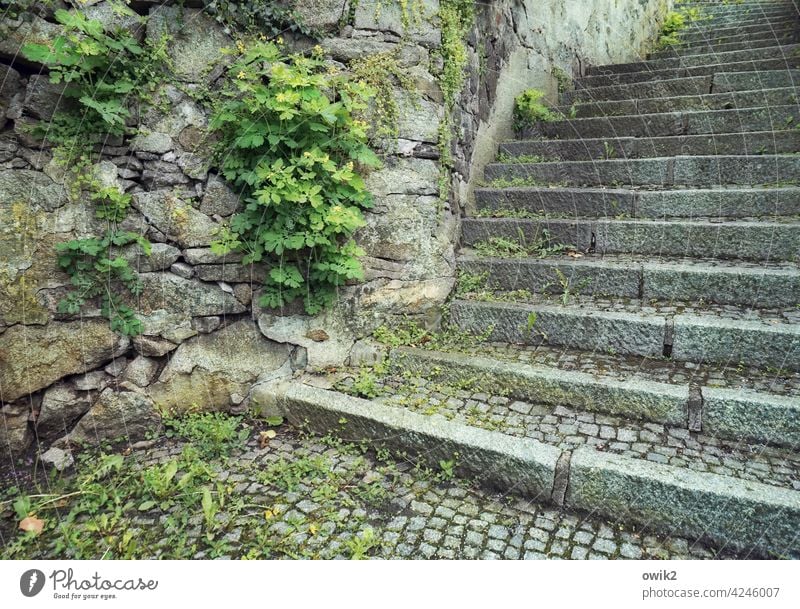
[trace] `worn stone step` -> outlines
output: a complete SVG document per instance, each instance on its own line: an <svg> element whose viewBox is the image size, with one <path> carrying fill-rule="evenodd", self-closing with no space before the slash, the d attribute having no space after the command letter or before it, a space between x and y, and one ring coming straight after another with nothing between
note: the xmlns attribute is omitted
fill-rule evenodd
<svg viewBox="0 0 800 609"><path fill-rule="evenodd" d="M516 187L512 188L480 188L475 191L476 207L484 217L499 217L517 214L524 216L546 215L552 217L661 218L703 217L746 218L800 215L800 189L791 187L764 189L743 188L739 189L652 191L598 188L561 188Z"/></svg>
<svg viewBox="0 0 800 609"><path fill-rule="evenodd" d="M518 134L520 138L530 138L540 136L555 138L593 138L631 136L640 138L681 135L741 133L760 131L780 131L800 125L800 104L779 106L709 110L695 110L621 116L580 118L538 122L534 127L520 130Z"/></svg>
<svg viewBox="0 0 800 609"><path fill-rule="evenodd" d="M568 161L533 163L493 163L485 168L485 178L491 186L506 183L510 185L531 185L592 186L599 185L616 186L650 186L666 188L684 186L753 185L795 185L800 175L800 155L781 155L739 156L730 155L665 157L645 159L608 159L589 161Z"/></svg>
<svg viewBox="0 0 800 609"><path fill-rule="evenodd" d="M712 75L727 71L736 72L759 71L766 70L797 69L800 65L800 55L793 53L789 55L778 55L766 58L733 62L724 62L702 65L653 70L648 70L601 75L578 78L574 81L576 89L589 89L624 84Z"/></svg>
<svg viewBox="0 0 800 609"><path fill-rule="evenodd" d="M769 46L781 44L781 40L792 37L797 34L798 28L794 27L788 27L749 33L714 37L702 36L688 36L677 44L665 49L659 49L659 52L666 52L675 51L682 54L687 50L711 48L715 51L725 48L733 50L747 48L749 43L756 41L769 40L773 41Z"/></svg>
<svg viewBox="0 0 800 609"><path fill-rule="evenodd" d="M575 507L617 519L623 513L626 519L675 534L685 533L768 556L792 557L796 552L795 536L800 519L800 494L792 488L753 480L748 473L735 473L738 454L728 460L732 475L713 473L709 464L700 472L702 458L720 462L725 453L712 444L707 452L693 438L689 438L690 449L681 451L681 458L677 458L679 438L666 433L658 444L635 443L645 453L624 449L625 441L608 451L599 440L589 443L576 434L566 449L555 437L552 443L481 427L462 416L454 419L416 412L398 402L363 399L296 381L276 389L276 401L290 421L321 435L333 433L348 441L366 442L383 449L394 450L439 468L441 462L454 462L456 475L467 476L493 488L524 494L527 498L551 502L564 508ZM552 416L563 417L565 429L572 414L577 430L580 415L562 409ZM646 428L624 428L623 438L651 431ZM519 414L535 428L537 415Z"/></svg>
<svg viewBox="0 0 800 609"><path fill-rule="evenodd" d="M691 313L676 313L676 307L643 306L637 300L624 303L577 297L565 306L560 299L538 295L530 298L528 302L508 302L456 300L451 303L451 323L460 330L483 336L488 340L532 345L541 344L619 353L645 357L669 356L678 361L749 365L800 370L800 325L794 319L794 311L783 311L778 314L708 305Z"/></svg>
<svg viewBox="0 0 800 609"><path fill-rule="evenodd" d="M543 345L518 345L510 343L455 340L435 347L399 347L407 368L413 363L426 369L426 375L435 374L465 387L464 376L472 376L471 368L478 367L490 375L492 370L503 370L503 375L487 376L481 384L514 399L552 403L551 395L561 400L559 405L567 405L584 410L617 414L643 420L655 410L642 404L662 403L673 395L687 396L688 402L674 408L687 418L674 417L690 429L718 437L797 448L800 440L795 433L787 434L788 429L797 429L800 388L800 372L733 365L701 364L677 361L665 358L652 358ZM570 396L557 395L545 390L534 392L525 377L531 368L548 370L550 377L566 379L569 373L583 373L595 381L568 385L575 393ZM619 395L617 399L590 400L591 393L578 393L582 386L602 387L609 392L620 385L605 385L610 379L632 390ZM642 399L642 387L671 389L646 392L647 400ZM476 362L472 365L463 360L464 356ZM724 423L726 405L730 415ZM732 395L740 398L730 405ZM456 364L447 364L457 355ZM389 359L397 357L393 350ZM672 412L672 406L662 412Z"/></svg>
<svg viewBox="0 0 800 609"><path fill-rule="evenodd" d="M528 247L541 243L548 245L562 244L571 246L582 252L593 250L598 253L611 254L632 254L703 258L737 259L759 261L794 261L800 251L800 222L737 221L715 222L699 219L686 220L584 219L552 219L464 218L462 222L461 244L468 247L498 237L518 242Z"/></svg>
<svg viewBox="0 0 800 609"><path fill-rule="evenodd" d="M753 22L730 26L716 27L712 25L703 27L690 25L679 32L678 37L681 42L727 42L738 39L763 37L776 32L781 32L798 28L796 21L786 22L782 20L772 21L766 21L755 19Z"/></svg>
<svg viewBox="0 0 800 609"><path fill-rule="evenodd" d="M714 75L699 76L592 88L567 91L562 96L562 104L568 106L575 102L590 101L628 100L638 98L660 98L744 91L766 90L780 88L796 87L800 81L800 70L763 70L761 71L731 72L721 72Z"/></svg>
<svg viewBox="0 0 800 609"><path fill-rule="evenodd" d="M722 93L746 90L771 89L785 87L796 87L800 80L800 70L766 70L753 72L729 72L716 74L713 78L711 93Z"/></svg>
<svg viewBox="0 0 800 609"><path fill-rule="evenodd" d="M616 158L636 158L663 157L673 155L743 155L772 154L800 152L800 131L796 130L768 131L745 133L719 133L699 135L679 135L663 137L644 136L640 137L621 136L575 139L543 140L525 140L505 142L499 146L500 157L505 163L538 156L542 160L582 160Z"/></svg>
<svg viewBox="0 0 800 609"><path fill-rule="evenodd" d="M583 101L570 107L561 106L554 109L565 118L586 118L602 116L613 116L651 114L692 110L715 110L798 105L798 89L793 87L784 88L748 91L739 91L700 95L691 95L675 97L634 99L614 101Z"/></svg>
<svg viewBox="0 0 800 609"><path fill-rule="evenodd" d="M698 55L763 48L789 44L800 41L800 32L793 29L767 34L762 38L748 38L733 42L717 43L713 42L697 42L689 44L679 44L649 54L647 60L655 60L688 57Z"/></svg>
<svg viewBox="0 0 800 609"><path fill-rule="evenodd" d="M740 16L744 17L768 15L797 15L797 9L793 4L788 3L783 5L778 4L774 5L758 5L748 6L744 5L713 7L712 6L700 7L701 12L704 17L718 18L728 16Z"/></svg>
<svg viewBox="0 0 800 609"><path fill-rule="evenodd" d="M544 259L483 257L468 249L458 258L458 268L475 276L485 277L484 289L488 295L496 291L526 290L535 293L559 294L568 299L570 295L610 296L651 300L670 300L738 305L755 308L771 308L792 307L800 302L800 271L795 263L785 264L749 263L742 261L654 258L626 255L607 255L591 254L578 258L556 255Z"/></svg>
<svg viewBox="0 0 800 609"><path fill-rule="evenodd" d="M580 371L536 361L535 355L527 361L515 361L486 354L399 347L389 353L388 373L394 378L376 388L381 392L396 390L403 379L424 379L436 384L443 383L463 389L452 393L457 396L474 395L485 389L491 394L505 396L507 405L513 400L550 407L543 412L539 407L536 415L552 412L553 407L566 407L577 411L612 415L626 422L657 423L684 431L676 436L686 438L717 439L777 446L795 450L800 446L800 405L797 394L781 395L739 388L733 389L710 386L686 380L686 375L674 382L657 381L641 371L626 372L603 366ZM445 402L433 394L426 407L455 414L464 407L468 411L472 406L456 400ZM519 427L515 414L524 414L533 410L515 403L511 409L495 408L507 412L505 431ZM526 353L519 347L508 345L506 350L512 353ZM800 454L795 453L789 457L800 467ZM420 392L413 390L403 394L417 399ZM791 485L790 480L776 477L778 484ZM617 436L606 431L604 439L613 441ZM537 429L533 439L548 439ZM597 437L598 429L584 429ZM521 427L522 434L531 432ZM654 434L644 434L652 440ZM602 358L605 363L612 358Z"/></svg>
<svg viewBox="0 0 800 609"><path fill-rule="evenodd" d="M587 76L597 76L665 70L750 61L783 57L787 58L800 49L800 45L776 45L754 49L738 50L705 54L694 54L681 57L665 59L654 59L629 63L594 66L587 68Z"/></svg>
<svg viewBox="0 0 800 609"><path fill-rule="evenodd" d="M723 17L697 21L688 23L676 33L678 40L699 35L713 38L720 35L727 36L739 33L749 34L760 31L770 31L787 29L800 26L800 21L797 14L774 14L770 15L755 15Z"/></svg>
<svg viewBox="0 0 800 609"><path fill-rule="evenodd" d="M701 9L703 17L709 20L703 23L713 24L717 23L722 19L727 19L736 18L743 22L750 18L761 18L765 17L778 18L786 17L789 18L796 18L797 14L797 8L791 4L784 6L756 6L732 9L726 9L722 10L706 8Z"/></svg>

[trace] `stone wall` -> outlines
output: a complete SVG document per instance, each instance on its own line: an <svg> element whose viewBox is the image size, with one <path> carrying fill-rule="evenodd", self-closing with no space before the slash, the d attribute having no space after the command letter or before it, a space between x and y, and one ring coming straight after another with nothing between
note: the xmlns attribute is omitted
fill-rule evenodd
<svg viewBox="0 0 800 609"><path fill-rule="evenodd" d="M101 184L132 194L132 209L122 225L153 242L152 255L127 254L145 287L134 305L145 331L132 339L114 334L98 308L86 308L77 316L58 312L57 305L69 288L69 277L58 269L54 245L103 230L85 193L75 196L53 151L29 129L69 103L40 67L21 58L20 45L56 36L54 9L73 6L54 0L24 3L30 10L0 23L0 443L5 454L19 454L36 442L62 444L70 440L95 441L124 435L134 440L158 429L163 408L179 412L194 408L241 411L258 402L253 386L301 368L340 365L363 350L358 341L391 318L411 316L432 327L439 322L440 306L452 292L459 218L483 166L493 156L498 139L508 136L514 94L530 86L547 90L554 102L557 67L573 76L589 65L636 58L654 34L664 0L599 0L589 3L567 0L502 0L477 6L475 23L469 38L467 80L455 112L453 187L447 201L440 200L439 126L446 112L438 80L442 70L437 0L416 1L410 22L394 2L362 0L353 8L343 0L297 0L290 3L320 35L319 41L287 36L287 42L300 50L318 42L333 61L343 64L374 53L393 52L417 90L396 89L400 112L396 141L384 142L385 165L367 178L376 203L357 239L365 249L366 282L343 288L336 306L313 318L297 310L267 311L253 305L265 267L240 265L238 255L217 256L209 249L219 227L238 209L238 197L212 169L206 128L209 116L195 94L218 85L227 58L220 49L234 46L236 33L208 16L197 2L136 2L131 5L149 20L117 14L109 1L79 1L88 16L156 41L164 32L174 36L168 50L175 70L170 84L161 85L156 97L164 102L134 113L135 137L107 139L97 150L99 159L91 171Z"/></svg>

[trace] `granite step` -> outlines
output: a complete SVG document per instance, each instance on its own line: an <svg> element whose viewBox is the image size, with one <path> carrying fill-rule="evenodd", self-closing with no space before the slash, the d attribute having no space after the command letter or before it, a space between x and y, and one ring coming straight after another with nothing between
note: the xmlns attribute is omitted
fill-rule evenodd
<svg viewBox="0 0 800 609"><path fill-rule="evenodd" d="M758 261L795 261L800 251L800 223L794 218L787 222L738 220L716 221L701 218L665 220L623 219L570 219L464 218L462 222L461 245L488 252L492 249L479 245L499 238L512 242L519 255L538 255L527 252L542 249L535 246L568 246L580 252L592 252L604 254L628 254Z"/></svg>
<svg viewBox="0 0 800 609"><path fill-rule="evenodd" d="M776 45L752 49L738 50L705 54L694 54L676 58L662 59L653 59L637 62L594 66L590 66L586 71L586 76L600 76L627 73L649 72L685 68L769 59L777 57L788 58L800 51L800 45Z"/></svg>
<svg viewBox="0 0 800 609"><path fill-rule="evenodd" d="M605 117L575 118L550 121L540 121L534 126L520 130L517 136L524 139L540 136L552 138L590 138L627 136L641 138L684 135L742 133L762 131L782 131L800 125L800 104L779 106L709 110L690 110Z"/></svg>
<svg viewBox="0 0 800 609"><path fill-rule="evenodd" d="M741 45L753 40L773 39L775 44L785 36L797 33L798 27L793 26L780 27L753 32L737 33L725 35L711 35L687 34L676 44L670 48L681 50L689 48L699 48L710 46L717 48L722 45ZM668 51L670 47L658 49L659 51Z"/></svg>
<svg viewBox="0 0 800 609"><path fill-rule="evenodd" d="M698 76L589 88L566 91L562 96L562 105L569 106L575 102L621 101L637 98L664 98L684 96L703 96L709 94L767 90L782 88L795 88L800 86L800 70L763 70L739 72L731 71L720 72L713 75Z"/></svg>
<svg viewBox="0 0 800 609"><path fill-rule="evenodd" d="M728 92L700 95L690 95L675 97L632 99L613 101L582 101L570 107L561 105L554 110L565 118L589 118L594 117L651 114L686 111L716 110L784 106L796 106L798 102L798 89L794 87Z"/></svg>
<svg viewBox="0 0 800 609"><path fill-rule="evenodd" d="M794 29L790 29L768 34L760 38L749 38L734 42L724 42L718 44L712 41L706 42L697 42L690 44L678 44L649 54L647 60L656 60L687 57L710 54L778 46L794 43L800 41L800 33Z"/></svg>
<svg viewBox="0 0 800 609"><path fill-rule="evenodd" d="M800 68L800 55L793 52L788 55L778 54L765 58L732 62L718 62L710 64L628 72L583 77L575 80L574 84L577 89L589 89L607 86L684 78L713 75L723 72L739 72L773 70L791 70Z"/></svg>
<svg viewBox="0 0 800 609"><path fill-rule="evenodd" d="M742 188L735 189L651 191L626 189L513 187L509 188L480 188L475 190L476 208L483 217L523 216L542 216L573 218L695 218L699 217L718 218L773 218L777 216L800 216L800 189L792 187L764 189Z"/></svg>
<svg viewBox="0 0 800 609"><path fill-rule="evenodd" d="M565 305L562 298L543 295L512 295L516 300L483 301L458 299L450 304L450 322L459 330L479 336L485 340L528 345L542 344L645 357L669 357L677 361L800 370L800 313L795 309L755 310L738 307L708 304L695 307L670 303L646 303L633 299L617 300L575 296Z"/></svg>
<svg viewBox="0 0 800 609"><path fill-rule="evenodd" d="M795 450L800 446L800 409L797 390L786 394L721 387L725 382L707 378L708 374L718 368L698 365L689 370L677 362L647 359L645 367L634 358L562 351L553 355L553 347L526 347L505 343L495 343L502 346L502 351L476 347L477 353L466 353L457 349L392 348L383 367L397 379L419 378L460 387L456 395L475 395L482 387L507 398L506 405L513 400L546 407L549 414L555 406L623 418L628 422L655 423L683 430L684 439L700 432L709 439L749 442ZM440 411L459 408L462 404L441 400L439 396L430 396L440 403L425 403ZM776 477L776 483L800 490L800 480ZM529 409L517 403L510 409L522 415ZM517 427L513 413L509 412L511 419L497 422ZM582 370L576 370L567 363L581 361ZM800 455L795 452L790 458L800 466ZM798 373L783 373L795 383ZM375 388L381 394L384 387L393 388L394 382ZM607 431L604 439L615 439ZM727 413L731 424L723 423ZM666 375L669 381L655 380Z"/></svg>
<svg viewBox="0 0 800 609"><path fill-rule="evenodd" d="M697 34L705 34L709 36L715 36L719 32L728 35L740 31L751 32L764 30L769 31L800 26L800 18L797 13L790 13L786 12L763 15L756 14L750 15L741 15L721 16L689 22L675 34L679 40L686 36L691 36Z"/></svg>
<svg viewBox="0 0 800 609"><path fill-rule="evenodd" d="M499 146L499 158L504 162L511 163L538 156L542 161L563 160L589 160L594 159L663 157L673 155L755 155L800 152L800 131L795 130L740 133L723 133L665 136L661 137L643 136L636 137L615 135L611 137L587 137L580 139L547 139L508 141Z"/></svg>
<svg viewBox="0 0 800 609"><path fill-rule="evenodd" d="M657 300L739 305L752 308L770 308L793 307L800 301L800 270L795 263L773 263L661 257L647 257L625 254L588 254L578 258L566 255L552 255L545 258L502 258L482 256L473 250L462 250L458 263L459 271L471 274L474 280L484 282L480 292L490 299L495 292L523 291L560 295L567 300L572 295L604 296L639 299L645 301Z"/></svg>
<svg viewBox="0 0 800 609"><path fill-rule="evenodd" d="M503 396L486 394L486 403L475 399L475 412L497 405L498 411L489 416L498 426L485 425L483 417L471 415L471 409L453 406L444 417L422 403L425 394L440 388L449 394L460 387L425 386L425 380L410 386L409 391L421 390L419 408L402 393L369 400L317 386L331 380L308 376L276 389L276 401L291 423L300 424L318 434L335 434L347 441L364 442L440 468L443 462L451 463L455 474L468 477L491 487L569 509L573 508L654 527L673 535L681 533L743 549L758 556L793 557L797 552L795 537L800 521L800 493L783 481L793 477L797 466L790 453L753 444L737 447L687 434L682 429L630 424L619 418L555 407L519 402L504 423ZM764 455L759 474L744 468L753 460L749 453ZM600 435L601 428L613 441L604 442ZM531 439L539 429L545 440Z"/></svg>
<svg viewBox="0 0 800 609"><path fill-rule="evenodd" d="M690 24L678 33L678 39L683 42L728 42L742 38L757 38L776 33L798 28L797 19L767 21L756 19L735 25L719 27L707 24Z"/></svg>
<svg viewBox="0 0 800 609"><path fill-rule="evenodd" d="M663 188L694 186L710 187L722 185L794 185L800 177L800 156L791 154L777 155L737 156L731 155L659 157L646 159L607 159L588 161L568 161L529 163L494 163L487 166L484 173L488 185L526 185L593 186L603 185L616 187L633 186L649 186Z"/></svg>

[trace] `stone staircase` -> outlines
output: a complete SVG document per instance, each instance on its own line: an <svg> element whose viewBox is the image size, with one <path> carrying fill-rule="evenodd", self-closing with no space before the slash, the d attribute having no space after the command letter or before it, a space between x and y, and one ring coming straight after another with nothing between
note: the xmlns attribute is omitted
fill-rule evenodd
<svg viewBox="0 0 800 609"><path fill-rule="evenodd" d="M476 190L476 212L463 220L460 291L450 305L449 332L480 337L462 341L418 341L390 349L386 375L379 379L374 400L359 399L333 391L318 378L285 389L280 402L293 420L416 453L434 463L453 458L459 472L529 498L761 555L800 557L800 104L800 15L793 1L746 0L740 3L692 2L709 17L682 30L681 43L637 63L593 67L561 99L563 120L544 122L501 145L499 161L486 168L486 186ZM338 387L354 387L352 377Z"/></svg>

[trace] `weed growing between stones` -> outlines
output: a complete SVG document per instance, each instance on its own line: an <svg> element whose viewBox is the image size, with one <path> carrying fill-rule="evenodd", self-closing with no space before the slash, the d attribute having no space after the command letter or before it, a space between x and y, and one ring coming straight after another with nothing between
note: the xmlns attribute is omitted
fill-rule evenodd
<svg viewBox="0 0 800 609"><path fill-rule="evenodd" d="M514 155L502 152L497 155L496 161L499 163L516 164L533 164L558 161L558 159L537 155L524 154L520 155Z"/></svg>
<svg viewBox="0 0 800 609"><path fill-rule="evenodd" d="M513 128L518 131L529 127L533 127L540 121L548 122L558 120L559 116L551 111L548 107L541 103L541 100L544 96L544 92L536 89L529 89L524 91L515 98L515 102L513 116Z"/></svg>
<svg viewBox="0 0 800 609"><path fill-rule="evenodd" d="M350 64L351 69L358 80L367 84L375 90L374 105L374 137L387 148L396 144L399 131L400 109L395 92L395 82L410 97L410 103L414 104L418 102L418 93L411 75L397 62L398 50L388 52L377 53L353 60Z"/></svg>
<svg viewBox="0 0 800 609"><path fill-rule="evenodd" d="M577 249L574 246L556 242L552 239L547 229L542 229L536 236L535 240L529 241L521 231L517 239L505 237L492 237L475 243L473 247L482 257L511 258L533 257L541 259L546 258L552 255L560 254Z"/></svg>
<svg viewBox="0 0 800 609"><path fill-rule="evenodd" d="M485 342L493 332L493 325L480 334L475 334L448 327L438 332L424 329L412 321L404 321L393 325L382 325L373 332L373 337L379 342L391 347L410 346L436 350L445 350L457 348L467 349Z"/></svg>
<svg viewBox="0 0 800 609"><path fill-rule="evenodd" d="M363 113L373 92L370 87L339 72L324 61L321 48L316 47L310 56L284 55L278 45L258 40L250 46L239 45L237 58L229 70L229 86L209 125L219 137L218 159L223 175L241 194L245 209L234 217L213 248L220 254L234 250L245 251L244 264L267 260L271 263L260 305L277 308L302 297L307 313L316 314L332 301L338 287L364 276L358 257L364 254L351 237L357 228L365 224L362 211L372 206L372 198L365 186L362 173L381 164L367 144L367 123L357 117Z"/></svg>
<svg viewBox="0 0 800 609"><path fill-rule="evenodd" d="M687 24L711 18L704 15L701 9L693 7L691 8L684 8L668 13L663 24L657 43L657 49L664 49L681 44L680 32L685 28Z"/></svg>
<svg viewBox="0 0 800 609"><path fill-rule="evenodd" d="M74 474L42 476L36 488L12 488L0 506L1 557L8 559L53 558L98 559L168 558L172 559L232 556L247 558L367 558L380 550L383 542L366 520L368 511L378 514L390 495L411 493L410 480L400 481L398 468L387 449L370 461L366 446L348 443L332 435L314 439L288 427L280 428L278 437L267 443L258 440L263 421L219 414L192 415L167 421L168 434L151 451L114 453L111 447L80 453ZM42 525L40 531L18 532L17 522L27 518ZM420 465L416 466L417 478L436 481L444 478Z"/></svg>

